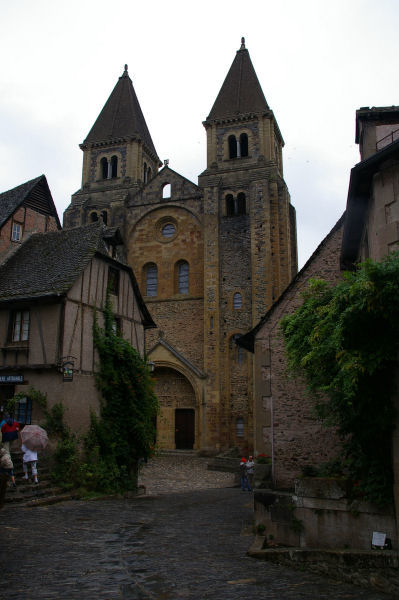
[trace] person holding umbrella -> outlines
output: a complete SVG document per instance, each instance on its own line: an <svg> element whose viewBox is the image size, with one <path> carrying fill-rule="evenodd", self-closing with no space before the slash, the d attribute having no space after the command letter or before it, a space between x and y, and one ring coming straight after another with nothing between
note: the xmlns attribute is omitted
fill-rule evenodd
<svg viewBox="0 0 399 600"><path fill-rule="evenodd" d="M27 425L22 429L21 434L22 444L21 449L23 453L23 463L24 479L28 481L28 470L30 465L34 483L38 485L37 462L37 451L45 448L48 442L48 439L46 431L38 425Z"/></svg>

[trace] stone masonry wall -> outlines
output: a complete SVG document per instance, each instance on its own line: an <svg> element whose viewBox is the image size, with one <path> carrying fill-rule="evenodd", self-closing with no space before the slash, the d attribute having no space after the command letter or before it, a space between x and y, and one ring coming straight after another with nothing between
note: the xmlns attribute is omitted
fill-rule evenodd
<svg viewBox="0 0 399 600"><path fill-rule="evenodd" d="M334 432L324 427L312 415L312 404L307 396L303 382L287 374L284 344L279 326L282 317L293 312L302 302L301 293L306 287L310 278L321 278L332 283L338 282L341 277L339 262L343 223L342 217L335 227L320 245L275 306L256 336L256 358L259 369L256 385L256 407L257 427L256 452L273 452L274 466L274 482L277 487L292 487L294 478L300 474L303 465L314 465L328 460L334 457L339 447L339 442Z"/></svg>

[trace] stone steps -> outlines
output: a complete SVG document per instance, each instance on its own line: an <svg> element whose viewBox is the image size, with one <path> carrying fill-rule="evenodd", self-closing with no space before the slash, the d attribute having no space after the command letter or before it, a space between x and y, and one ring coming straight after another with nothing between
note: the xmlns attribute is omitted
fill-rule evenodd
<svg viewBox="0 0 399 600"><path fill-rule="evenodd" d="M71 492L65 492L65 490L55 485L51 479L49 455L44 455L39 457L38 466L38 475L39 483L34 485L31 475L31 471L29 467L29 480L25 480L22 465L22 454L20 451L12 452L12 458L14 465L14 470L16 487L12 486L11 480L8 481L4 500L4 505L35 506L49 504L71 499L76 496Z"/></svg>

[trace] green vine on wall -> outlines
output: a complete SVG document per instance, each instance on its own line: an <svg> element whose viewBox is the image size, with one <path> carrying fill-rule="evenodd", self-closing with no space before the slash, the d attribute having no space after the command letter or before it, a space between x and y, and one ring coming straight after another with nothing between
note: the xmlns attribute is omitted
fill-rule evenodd
<svg viewBox="0 0 399 600"><path fill-rule="evenodd" d="M395 425L395 411L393 399L395 388L395 375L398 365L399 315L399 255L395 252L377 263L369 260L360 265L356 272L344 274L344 280L333 287L321 280L312 280L303 295L304 303L292 314L284 317L281 324L285 342L289 368L304 377L311 396L314 400L317 415L328 425L336 428L343 441L343 459L348 473L356 484L357 489L367 499L381 506L392 501L393 472L392 467L392 435Z"/></svg>
<svg viewBox="0 0 399 600"><path fill-rule="evenodd" d="M101 395L100 417L91 414L91 425L86 440L87 463L85 467L85 478L93 481L93 487L106 491L115 490L124 491L137 487L137 467L139 459L148 459L153 452L155 433L154 421L158 411L158 401L153 390L153 382L147 365L135 348L113 328L114 318L110 298L108 293L104 313L104 327L100 328L96 312L94 316L93 331L94 344L99 356L99 370L97 376L97 386Z"/></svg>

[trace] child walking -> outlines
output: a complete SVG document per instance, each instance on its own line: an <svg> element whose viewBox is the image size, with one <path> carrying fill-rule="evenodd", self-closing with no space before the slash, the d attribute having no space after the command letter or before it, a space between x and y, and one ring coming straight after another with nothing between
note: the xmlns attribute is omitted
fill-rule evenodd
<svg viewBox="0 0 399 600"><path fill-rule="evenodd" d="M22 443L21 449L23 453L23 462L24 480L28 480L28 472L29 464L31 467L32 477L35 484L38 484L37 467L37 452L29 449Z"/></svg>

